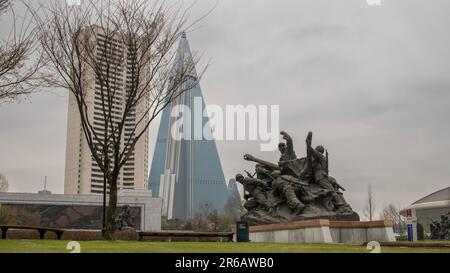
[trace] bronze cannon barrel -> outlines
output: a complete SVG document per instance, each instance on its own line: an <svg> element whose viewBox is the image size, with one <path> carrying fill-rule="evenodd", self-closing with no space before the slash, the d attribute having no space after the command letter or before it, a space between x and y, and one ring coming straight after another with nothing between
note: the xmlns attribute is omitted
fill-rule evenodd
<svg viewBox="0 0 450 273"><path fill-rule="evenodd" d="M273 163L260 159L257 158L249 154L244 155L244 157L246 161L254 162L262 165L273 170L280 170L280 167L277 165Z"/></svg>

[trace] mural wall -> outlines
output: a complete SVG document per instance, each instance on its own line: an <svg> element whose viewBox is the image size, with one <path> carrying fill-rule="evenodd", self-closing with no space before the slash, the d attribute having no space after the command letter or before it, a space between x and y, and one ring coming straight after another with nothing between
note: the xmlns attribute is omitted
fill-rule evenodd
<svg viewBox="0 0 450 273"><path fill-rule="evenodd" d="M102 207L92 206L47 205L20 204L0 204L1 213L0 220L9 223L0 223L1 224L8 224L47 227L51 228L70 229L98 230L102 228ZM130 209L133 220L134 228L139 231L141 225L141 207L131 207ZM117 210L117 215L120 215L122 209L120 206Z"/></svg>

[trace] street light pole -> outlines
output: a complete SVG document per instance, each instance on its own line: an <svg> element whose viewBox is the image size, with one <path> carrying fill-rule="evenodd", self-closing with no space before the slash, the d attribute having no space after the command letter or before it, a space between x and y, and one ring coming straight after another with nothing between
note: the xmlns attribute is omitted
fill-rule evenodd
<svg viewBox="0 0 450 273"><path fill-rule="evenodd" d="M106 200L107 190L106 175L104 175L103 188L103 204L102 227L102 237L105 238L106 228Z"/></svg>

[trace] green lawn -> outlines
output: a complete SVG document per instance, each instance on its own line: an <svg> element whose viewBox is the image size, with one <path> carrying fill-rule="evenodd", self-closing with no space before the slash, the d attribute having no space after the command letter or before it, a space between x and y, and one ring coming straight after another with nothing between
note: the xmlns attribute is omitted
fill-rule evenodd
<svg viewBox="0 0 450 273"><path fill-rule="evenodd" d="M368 253L365 247L345 245L327 244L288 244L232 243L210 243L176 242L171 243L137 242L125 242L119 241L113 242L92 241L88 242L81 242L81 253ZM0 253L66 253L70 252L66 248L68 241L42 240L0 240ZM382 253L403 253L444 252L450 253L449 250L420 249L406 248L394 248L382 247Z"/></svg>

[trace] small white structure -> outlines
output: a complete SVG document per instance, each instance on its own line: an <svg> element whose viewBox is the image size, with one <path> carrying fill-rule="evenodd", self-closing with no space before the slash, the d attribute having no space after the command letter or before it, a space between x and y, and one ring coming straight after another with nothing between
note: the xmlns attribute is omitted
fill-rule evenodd
<svg viewBox="0 0 450 273"><path fill-rule="evenodd" d="M9 186L8 181L6 176L0 173L0 193L4 193L8 192Z"/></svg>

